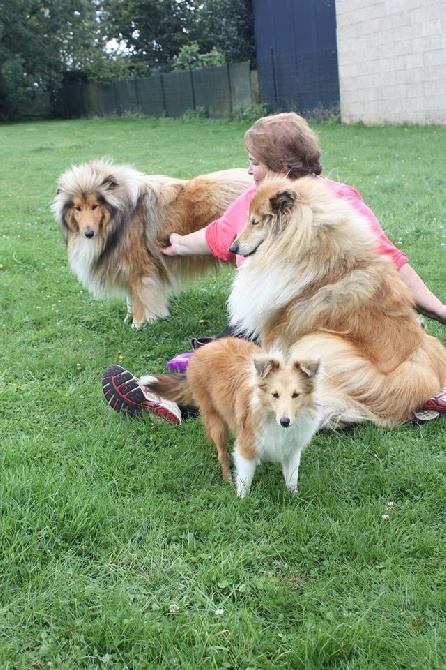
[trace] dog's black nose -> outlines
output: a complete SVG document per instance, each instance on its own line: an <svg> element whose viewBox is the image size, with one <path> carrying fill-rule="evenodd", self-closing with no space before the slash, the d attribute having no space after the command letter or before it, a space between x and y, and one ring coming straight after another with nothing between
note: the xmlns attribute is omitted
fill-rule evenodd
<svg viewBox="0 0 446 670"><path fill-rule="evenodd" d="M239 246L237 242L235 241L234 241L229 248L229 249L232 253L237 254L239 249Z"/></svg>
<svg viewBox="0 0 446 670"><path fill-rule="evenodd" d="M290 425L290 420L288 417L284 417L280 419L280 425L283 427L289 427Z"/></svg>
<svg viewBox="0 0 446 670"><path fill-rule="evenodd" d="M94 230L90 228L87 228L84 233L85 237L90 238L94 237Z"/></svg>

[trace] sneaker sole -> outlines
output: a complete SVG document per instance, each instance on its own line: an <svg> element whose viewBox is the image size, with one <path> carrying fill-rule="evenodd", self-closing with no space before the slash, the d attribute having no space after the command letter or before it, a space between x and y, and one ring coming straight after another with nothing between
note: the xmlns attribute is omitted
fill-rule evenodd
<svg viewBox="0 0 446 670"><path fill-rule="evenodd" d="M121 412L132 415L140 415L144 408L145 398L136 378L128 371L118 365L111 365L103 372L102 384L103 392L106 400L110 406L114 411Z"/></svg>
<svg viewBox="0 0 446 670"><path fill-rule="evenodd" d="M439 411L427 410L421 410L423 411L414 412L414 419L417 424L422 424L438 419L440 415Z"/></svg>
<svg viewBox="0 0 446 670"><path fill-rule="evenodd" d="M163 404L162 400L147 400L137 378L131 373L122 367L114 364L110 366L103 372L102 385L104 396L107 402L114 411L121 412L131 416L140 416L144 410L146 410L173 424L177 424L181 423L181 414L176 412L173 403L171 408L165 405L172 403Z"/></svg>

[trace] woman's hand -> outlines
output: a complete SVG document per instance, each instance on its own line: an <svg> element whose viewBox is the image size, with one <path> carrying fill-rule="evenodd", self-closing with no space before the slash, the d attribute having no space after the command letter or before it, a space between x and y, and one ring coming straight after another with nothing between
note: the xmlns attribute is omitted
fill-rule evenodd
<svg viewBox="0 0 446 670"><path fill-rule="evenodd" d="M176 233L171 233L169 240L169 245L163 248L161 248L161 252L166 255L169 256L183 255L181 252L181 240L184 237Z"/></svg>
<svg viewBox="0 0 446 670"><path fill-rule="evenodd" d="M169 243L167 246L160 248L162 253L167 256L180 256L203 255L211 255L211 251L208 246L206 240L206 229L204 228L187 235L181 235L177 233L171 233L169 239Z"/></svg>

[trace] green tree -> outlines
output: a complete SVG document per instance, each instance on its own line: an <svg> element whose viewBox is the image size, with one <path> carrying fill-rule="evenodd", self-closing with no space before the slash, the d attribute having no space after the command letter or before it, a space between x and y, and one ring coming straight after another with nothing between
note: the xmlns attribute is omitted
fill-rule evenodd
<svg viewBox="0 0 446 670"><path fill-rule="evenodd" d="M20 115L42 92L56 93L61 86L66 70L82 71L91 80L103 82L132 75L148 74L154 69L167 69L189 67L188 60L192 59L195 67L249 59L253 60L254 48L250 0L125 0L14 0L0 0L0 118L13 118ZM111 41L125 45L123 50L113 51L107 48Z"/></svg>
<svg viewBox="0 0 446 670"><path fill-rule="evenodd" d="M174 71L189 70L200 69L198 68L222 65L226 63L224 56L215 49L205 54L200 53L198 44L197 42L193 42L182 47L179 52L178 56L174 56L172 67Z"/></svg>
<svg viewBox="0 0 446 670"><path fill-rule="evenodd" d="M67 69L87 69L87 65L96 61L99 51L103 57L103 41L98 13L100 9L99 3L89 0L0 0L0 113L3 118L11 118L24 112L38 95L44 92L55 93L62 84L64 73Z"/></svg>
<svg viewBox="0 0 446 670"><path fill-rule="evenodd" d="M169 63L190 40L189 34L196 19L194 0L128 0L124 3L120 0L104 0L104 20L109 37L126 43L130 58L134 64L144 63L151 68L163 68L168 67Z"/></svg>
<svg viewBox="0 0 446 670"><path fill-rule="evenodd" d="M198 45L198 54L223 54L227 62L247 60L254 61L255 52L254 44L253 18L250 0L125 0L104 0L104 20L109 37L126 43L131 60L135 65L144 63L151 68L169 69L176 66L174 59L178 59L182 49Z"/></svg>
<svg viewBox="0 0 446 670"><path fill-rule="evenodd" d="M239 62L249 60L253 66L255 61L254 23L251 0L203 0L197 15L196 33L194 37L200 45L201 51L208 51L213 48L224 55L227 62Z"/></svg>
<svg viewBox="0 0 446 670"><path fill-rule="evenodd" d="M62 67L59 51L54 38L60 27L53 7L54 2L49 1L45 7L35 0L1 0L0 5L0 115L4 118L13 116L23 109L41 92L50 90L55 81L60 81Z"/></svg>
<svg viewBox="0 0 446 670"><path fill-rule="evenodd" d="M103 13L102 0L52 0L57 6L59 29L54 38L63 71L79 71L96 81L108 81L126 74L126 60L122 55L107 51L106 47L108 40L103 19ZM40 2L48 2L48 0L40 0Z"/></svg>
<svg viewBox="0 0 446 670"><path fill-rule="evenodd" d="M0 118L14 118L24 113L44 91L54 95L60 89L66 70L80 70L95 81L106 81L126 74L127 61L123 55L107 53L105 49L107 37L104 33L104 23L101 19L102 9L100 0L0 0Z"/></svg>

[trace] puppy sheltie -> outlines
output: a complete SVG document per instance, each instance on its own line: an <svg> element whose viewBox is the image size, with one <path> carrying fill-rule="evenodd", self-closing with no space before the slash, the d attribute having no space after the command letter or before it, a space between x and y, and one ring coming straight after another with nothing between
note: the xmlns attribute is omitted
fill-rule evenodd
<svg viewBox="0 0 446 670"><path fill-rule="evenodd" d="M235 338L223 338L212 342L197 350L191 358L185 374L171 374L142 377L139 383L149 387L164 397L180 403L197 405L208 437L216 447L223 478L231 482L231 475L227 445L230 431L235 437L234 458L236 492L242 498L249 492L256 466L261 459L280 463L287 488L294 493L297 489L298 472L302 451L319 427L320 419L317 397L317 386L319 361L292 357L287 360L279 353L267 353L251 342Z"/></svg>
<svg viewBox="0 0 446 670"><path fill-rule="evenodd" d="M321 359L320 395L324 425L330 427L363 421L390 426L410 420L417 408L446 383L446 351L439 340L428 335L415 316L413 300L410 291L389 259L376 253L376 240L368 225L345 200L335 197L320 178L304 177L294 182L281 178L265 181L256 192L251 202L248 222L230 248L233 252L248 257L237 273L228 303L232 325L259 336L263 347L277 349L304 359L316 356Z"/></svg>
<svg viewBox="0 0 446 670"><path fill-rule="evenodd" d="M218 262L213 256L169 257L162 254L160 249L167 244L171 233L187 234L202 228L220 216L226 209L253 181L245 170L236 168L199 176L190 180L182 180L160 175L146 175L126 165L116 165L106 160L96 160L89 163L72 167L61 175L52 208L66 243L69 264L81 283L96 297L104 297L111 294L122 294L127 298L128 314L134 328L168 315L168 297L170 293L178 292L183 282L202 276L212 268L218 268Z"/></svg>

